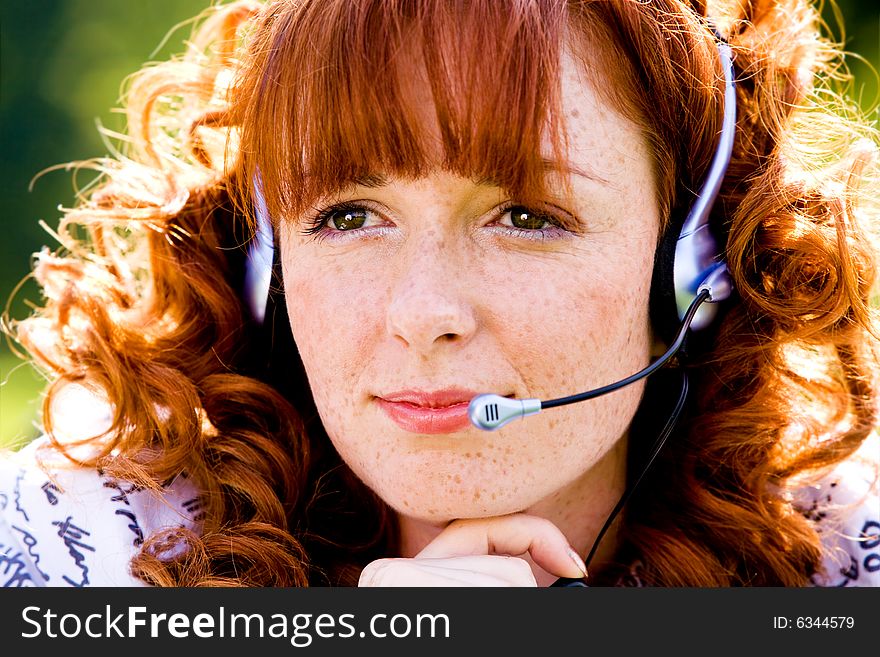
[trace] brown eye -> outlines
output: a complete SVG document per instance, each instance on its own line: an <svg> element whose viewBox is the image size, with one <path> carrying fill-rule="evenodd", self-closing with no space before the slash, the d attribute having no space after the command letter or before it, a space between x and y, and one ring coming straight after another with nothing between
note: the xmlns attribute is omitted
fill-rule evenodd
<svg viewBox="0 0 880 657"><path fill-rule="evenodd" d="M367 217L367 210L355 209L348 209L344 210L338 210L332 213L328 219L332 229L333 228L340 231L354 230L362 227L366 221Z"/></svg>
<svg viewBox="0 0 880 657"><path fill-rule="evenodd" d="M511 224L514 228L529 230L538 230L545 227L548 223L553 224L551 218L546 215L540 214L521 206L515 206L509 209L511 220Z"/></svg>

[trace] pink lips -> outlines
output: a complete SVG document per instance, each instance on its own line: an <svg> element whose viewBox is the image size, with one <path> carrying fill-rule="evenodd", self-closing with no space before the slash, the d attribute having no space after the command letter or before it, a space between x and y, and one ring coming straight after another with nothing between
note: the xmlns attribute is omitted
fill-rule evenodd
<svg viewBox="0 0 880 657"><path fill-rule="evenodd" d="M430 392L407 390L386 394L376 397L376 401L389 418L406 431L423 434L440 434L456 432L470 425L470 420L467 413L470 400L479 393L461 389L446 389Z"/></svg>

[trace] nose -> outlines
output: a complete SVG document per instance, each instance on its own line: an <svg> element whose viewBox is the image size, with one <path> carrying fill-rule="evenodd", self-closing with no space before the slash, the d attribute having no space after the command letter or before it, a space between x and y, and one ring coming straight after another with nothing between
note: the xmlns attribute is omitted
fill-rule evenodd
<svg viewBox="0 0 880 657"><path fill-rule="evenodd" d="M387 331L406 347L424 355L444 344L466 344L475 333L477 326L476 314L467 289L461 263L441 246L427 251L423 248L400 273L397 285L393 289L387 311Z"/></svg>

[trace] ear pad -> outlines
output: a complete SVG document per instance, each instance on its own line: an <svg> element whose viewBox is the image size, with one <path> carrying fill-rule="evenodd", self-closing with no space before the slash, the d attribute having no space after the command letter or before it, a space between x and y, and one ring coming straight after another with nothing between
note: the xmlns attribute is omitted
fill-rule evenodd
<svg viewBox="0 0 880 657"><path fill-rule="evenodd" d="M667 345L672 343L681 326L681 321L676 303L674 275L676 251L684 221L685 212L674 211L669 225L660 240L655 255L649 304L650 319L655 335ZM687 353L697 353L709 349L714 342L715 335L724 315L731 305L730 299L716 303L717 313L708 326L698 330L690 330L686 344L691 348L681 350L679 358L684 358ZM711 230L719 245L719 250L723 255L727 237L722 230ZM719 217L713 216L710 221L710 229L714 228ZM702 282L698 280L694 284Z"/></svg>
<svg viewBox="0 0 880 657"><path fill-rule="evenodd" d="M674 211L670 221L660 240L655 253L649 304L649 309L652 326L655 333L666 345L671 345L680 326L677 310L674 287L674 264L676 247L680 230L683 224L684 213L680 211Z"/></svg>
<svg viewBox="0 0 880 657"><path fill-rule="evenodd" d="M316 413L303 363L292 333L283 286L283 276L280 258L280 250L276 247L273 253L272 275L264 320L257 330L260 353L258 361L262 363L260 378L269 383L300 410L306 420Z"/></svg>

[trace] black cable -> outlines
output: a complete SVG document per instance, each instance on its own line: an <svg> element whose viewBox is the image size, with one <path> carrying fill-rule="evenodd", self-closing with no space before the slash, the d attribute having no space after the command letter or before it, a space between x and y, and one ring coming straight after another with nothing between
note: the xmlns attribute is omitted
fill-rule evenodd
<svg viewBox="0 0 880 657"><path fill-rule="evenodd" d="M653 463L672 432L685 405L689 388L687 374L682 368L682 385L679 397L663 429L660 433L649 453L647 460L638 477L632 480L609 515L597 536L584 562L588 569L601 541L617 516L627 503ZM570 587L587 586L582 579L561 578L554 583L552 587Z"/></svg>
<svg viewBox="0 0 880 657"><path fill-rule="evenodd" d="M637 478L631 482L612 511L596 538L590 551L584 563L589 566L601 540L615 518L628 501L654 461L674 428L685 405L689 388L687 373L682 368L682 386L678 400L664 427L650 452L646 463Z"/></svg>
<svg viewBox="0 0 880 657"><path fill-rule="evenodd" d="M602 539L619 513L627 503L653 463L672 432L685 405L689 388L687 373L681 368L682 382L679 397L663 428L652 446L645 464L638 476L630 482L598 533L584 562L588 569ZM690 305L675 340L670 348L656 361L646 368L622 381L591 391L541 403L542 409L588 399L610 392L651 374L658 369L680 350L697 309L711 294L704 289ZM584 579L559 578L552 587L571 587L586 586Z"/></svg>

